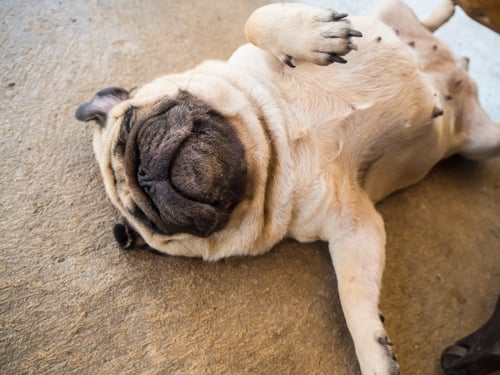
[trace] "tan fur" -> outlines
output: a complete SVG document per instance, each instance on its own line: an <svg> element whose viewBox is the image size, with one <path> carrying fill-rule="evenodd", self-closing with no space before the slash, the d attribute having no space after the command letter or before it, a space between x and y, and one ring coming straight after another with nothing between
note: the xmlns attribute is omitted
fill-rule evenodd
<svg viewBox="0 0 500 375"><path fill-rule="evenodd" d="M430 33L451 16L452 8L434 14L424 27L407 7L398 1L382 2L373 18L351 18L325 24L332 11L295 4L276 4L259 9L250 17L245 28L250 44L240 47L227 62L210 61L182 74L163 76L137 90L133 97L113 108L105 128L96 128L94 147L109 198L151 247L171 255L194 256L214 260L233 255L262 254L286 236L302 241L328 240L338 280L340 295L348 326L353 337L363 374L396 374L398 369L382 324L378 317L378 300L385 256L385 235L382 221L373 204L394 191L417 182L441 159L455 153L477 158L500 154L500 131L479 106L476 90L461 61L455 59L446 47ZM175 97L180 90L186 90L215 108L232 122L245 148L250 184L244 199L234 210L226 228L205 238L184 234L166 236L154 232L128 212L133 202L124 174L123 160L113 157L112 152L124 112L130 107L148 107L166 96ZM362 32L364 37L355 40L359 50L347 54L348 63L325 66L324 56L317 53L323 49L343 55L351 49L353 41L348 37L321 39L322 33L341 34L351 27ZM288 57L293 57L294 69L282 64Z"/></svg>

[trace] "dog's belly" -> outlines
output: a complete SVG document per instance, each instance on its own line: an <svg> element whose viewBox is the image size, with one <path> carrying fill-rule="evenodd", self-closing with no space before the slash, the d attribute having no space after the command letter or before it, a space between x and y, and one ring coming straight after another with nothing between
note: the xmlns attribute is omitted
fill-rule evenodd
<svg viewBox="0 0 500 375"><path fill-rule="evenodd" d="M289 146L294 168L286 173L294 176L294 215L289 224L287 236L303 241L322 239L321 230L324 220L333 220L332 210L341 212L343 203L350 200L344 188L345 184L360 186L372 201L377 202L393 192L418 182L446 153L449 147L450 132L446 116L433 118L433 109L439 105L438 98L424 73L419 70L417 56L395 33L390 27L379 21L365 18L352 18L355 28L363 32L364 37L356 41L360 49L347 54L347 64L334 64L324 67L298 61L296 69L285 66L270 54L251 45L242 46L228 62L244 69L280 95L274 95L285 115Z"/></svg>
<svg viewBox="0 0 500 375"><path fill-rule="evenodd" d="M284 66L276 68L276 64L283 64L269 54L251 45L242 46L230 59L229 63L242 67L281 94L279 99L288 119L286 126L295 167L292 173L296 182L294 205L297 209L290 225L288 235L303 241L318 240L323 216L331 215L331 207L340 207L344 199L341 186L347 180L362 187L372 201L376 202L395 191L418 182L444 156L448 147L449 132L444 116L433 118L433 109L440 104L424 73L419 70L416 56L391 28L379 21L365 18L353 18L353 24L365 35L357 43L360 49L347 55L347 64L333 64L327 67L298 62L295 69Z"/></svg>
<svg viewBox="0 0 500 375"><path fill-rule="evenodd" d="M371 150L361 162L358 167L358 181L373 202L377 202L394 192L416 183L422 179L438 161L442 159L445 155L447 147L440 136L443 121L439 120L431 121L431 112L423 110L428 115L428 119L413 119L409 121L403 121L399 118L389 124L379 138L374 138L374 142L369 146Z"/></svg>
<svg viewBox="0 0 500 375"><path fill-rule="evenodd" d="M315 164L319 175L332 173L356 179L373 201L378 201L393 192L418 182L445 155L449 147L450 134L448 116L436 116L435 110L439 107L439 99L424 73L420 71L413 51L397 37L393 30L381 22L360 18L352 22L366 35L359 43L359 50L348 55L348 63L344 65L334 64L327 68L309 64L299 65L293 72L293 77L278 78L276 82L296 120L289 125L292 146L299 144L297 163L304 163L303 154L319 159ZM315 166L307 166L296 170L306 170ZM335 184L336 178L327 178ZM309 150L300 150L305 147Z"/></svg>

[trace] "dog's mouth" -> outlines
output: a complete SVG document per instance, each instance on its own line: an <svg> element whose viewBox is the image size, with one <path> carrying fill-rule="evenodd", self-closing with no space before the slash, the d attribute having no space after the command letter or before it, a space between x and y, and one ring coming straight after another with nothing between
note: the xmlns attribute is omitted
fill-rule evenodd
<svg viewBox="0 0 500 375"><path fill-rule="evenodd" d="M153 228L165 234L187 233L204 237L224 228L234 207L243 199L247 183L247 167L244 148L235 130L228 120L205 103L182 91L176 99L165 99L156 104L144 114L132 107L128 109L121 124L120 136L117 144L122 144L124 155L126 181L138 210L131 213L150 221Z"/></svg>

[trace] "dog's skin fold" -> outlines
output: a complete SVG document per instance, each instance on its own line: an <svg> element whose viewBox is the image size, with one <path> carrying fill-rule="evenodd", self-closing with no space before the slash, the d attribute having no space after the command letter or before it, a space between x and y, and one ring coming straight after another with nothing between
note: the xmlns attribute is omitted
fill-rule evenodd
<svg viewBox="0 0 500 375"><path fill-rule="evenodd" d="M385 234L383 221L373 205L395 191L420 181L438 161L456 153L476 160L500 155L500 127L491 121L478 102L476 85L467 73L468 59L456 58L432 33L452 16L453 8L447 0L426 20L419 22L412 10L398 0L381 1L370 18L348 17L332 10L297 4L271 4L253 12L244 29L250 43L239 48L227 62L208 61L188 72L160 77L131 94L120 88L104 89L76 112L79 121L96 120L94 149L108 195L125 219L113 229L122 248L147 245L165 254L202 257L210 261L233 255L261 255L286 236L303 241L328 240L343 309L363 375L400 373L397 361L379 315L379 295L385 259Z"/></svg>

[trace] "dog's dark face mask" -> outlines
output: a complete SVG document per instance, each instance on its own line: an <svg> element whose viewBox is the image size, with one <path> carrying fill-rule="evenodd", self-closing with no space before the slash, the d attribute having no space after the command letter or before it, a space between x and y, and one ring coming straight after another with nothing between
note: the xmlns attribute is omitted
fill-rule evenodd
<svg viewBox="0 0 500 375"><path fill-rule="evenodd" d="M120 142L125 141L124 158L127 184L138 207L138 212L131 213L139 216L145 215L159 231L165 234L187 233L199 236L207 236L223 228L227 224L231 211L242 199L245 194L247 171L244 148L229 121L205 103L182 91L176 99L168 99L155 105L145 113L133 108L128 109L121 126Z"/></svg>
<svg viewBox="0 0 500 375"><path fill-rule="evenodd" d="M224 228L234 207L244 198L247 182L247 167L244 148L234 128L226 118L202 101L185 92L180 92L176 98L165 98L148 108L128 108L121 122L118 137L111 151L113 157L123 161L126 183L136 207L127 207L129 212L155 231L167 235L186 233L204 237ZM106 125L108 114L114 105L128 98L128 92L119 88L109 88L100 91L93 100L80 106L76 115L81 122L95 120L103 129Z"/></svg>

